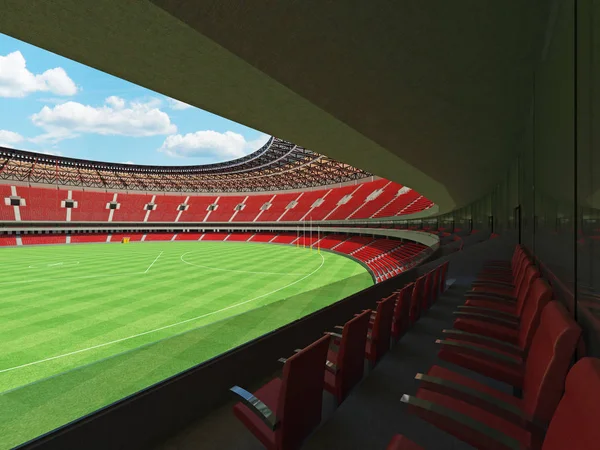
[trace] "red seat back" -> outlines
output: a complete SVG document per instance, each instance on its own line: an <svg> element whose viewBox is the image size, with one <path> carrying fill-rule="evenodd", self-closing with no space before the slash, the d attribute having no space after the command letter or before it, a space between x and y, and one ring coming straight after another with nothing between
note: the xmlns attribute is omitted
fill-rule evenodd
<svg viewBox="0 0 600 450"><path fill-rule="evenodd" d="M540 277L540 272L536 267L529 263L526 264L524 271L523 276L519 284L516 288L515 296L517 299L516 311L517 315L521 315L526 301L528 298L529 293L534 281Z"/></svg>
<svg viewBox="0 0 600 450"><path fill-rule="evenodd" d="M431 298L431 302L434 303L437 299L440 293L440 284L442 268L442 264L434 269L433 287L432 289Z"/></svg>
<svg viewBox="0 0 600 450"><path fill-rule="evenodd" d="M395 304L395 296L391 296L378 302L377 311L371 334L371 345L375 354L375 361L379 360L389 349L391 336L391 331L393 316L393 311Z"/></svg>
<svg viewBox="0 0 600 450"><path fill-rule="evenodd" d="M527 295L523 305L519 328L518 345L527 351L529 348L539 323L542 312L546 306L550 301L552 297L552 291L546 281L540 278L536 278L531 284L528 290Z"/></svg>
<svg viewBox="0 0 600 450"><path fill-rule="evenodd" d="M289 358L283 368L281 392L276 415L281 422L281 426L277 430L278 448L298 448L301 443L321 421L322 400L324 381L325 362L330 340L328 334Z"/></svg>
<svg viewBox="0 0 600 450"><path fill-rule="evenodd" d="M556 301L551 301L544 307L539 324L536 330L527 359L523 383L523 407L526 412L545 424L551 419L563 393L566 376L581 334L581 329L569 315L565 308ZM540 278L535 283L543 283ZM549 290L546 284L545 289Z"/></svg>
<svg viewBox="0 0 600 450"><path fill-rule="evenodd" d="M411 324L417 321L420 316L421 300L425 278L424 276L417 278L414 284L411 297L410 312L410 320Z"/></svg>
<svg viewBox="0 0 600 450"><path fill-rule="evenodd" d="M597 420L600 416L600 368L600 359L586 357L576 363L567 375L564 394L551 421L541 450L590 449L598 448L600 444L600 427Z"/></svg>
<svg viewBox="0 0 600 450"><path fill-rule="evenodd" d="M449 266L449 261L447 261L442 264L441 276L439 290L440 288L440 293L443 293L445 291L446 283L446 279Z"/></svg>
<svg viewBox="0 0 600 450"><path fill-rule="evenodd" d="M337 361L338 371L336 374L336 386L338 401L341 402L355 385L362 379L364 368L364 349L365 349L371 310L367 310L359 314L349 321L345 323L342 334L342 339L339 349Z"/></svg>
<svg viewBox="0 0 600 450"><path fill-rule="evenodd" d="M409 318L411 300L414 283L409 283L398 292L393 314L392 331L392 337L396 340L406 332L410 323L410 316Z"/></svg>
<svg viewBox="0 0 600 450"><path fill-rule="evenodd" d="M421 298L422 303L421 310L427 310L431 305L431 293L433 289L433 281L434 275L433 270L424 275L425 279L423 290L422 299Z"/></svg>

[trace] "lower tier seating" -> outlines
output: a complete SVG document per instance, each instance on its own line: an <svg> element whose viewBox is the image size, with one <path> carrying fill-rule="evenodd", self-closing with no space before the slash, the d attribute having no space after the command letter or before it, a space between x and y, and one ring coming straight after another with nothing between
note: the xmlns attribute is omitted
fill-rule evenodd
<svg viewBox="0 0 600 450"><path fill-rule="evenodd" d="M129 238L131 242L142 241L220 241L257 242L295 245L317 249L328 249L351 256L355 259L363 262L373 273L377 282L381 282L406 270L412 266L414 257L428 248L421 244L404 242L392 239L375 239L368 237L333 234L319 238L315 235L306 237L296 232L266 233L225 233L221 232L189 233L156 232L152 233L117 233L110 235L103 233L96 233L74 234L68 236L63 234L40 235L36 234L26 234L22 236L22 245L32 245L55 244L105 242L118 243L124 238ZM14 246L18 243L15 235L0 235L0 246Z"/></svg>

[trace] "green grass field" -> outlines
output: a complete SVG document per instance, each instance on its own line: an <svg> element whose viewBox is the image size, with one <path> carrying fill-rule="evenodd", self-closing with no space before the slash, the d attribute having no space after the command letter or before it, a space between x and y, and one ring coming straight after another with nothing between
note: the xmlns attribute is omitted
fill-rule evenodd
<svg viewBox="0 0 600 450"><path fill-rule="evenodd" d="M0 248L0 448L10 448L71 421L328 305L373 284L371 276L359 263L339 255L282 245L224 242L151 242L128 244L90 244L9 248Z"/></svg>

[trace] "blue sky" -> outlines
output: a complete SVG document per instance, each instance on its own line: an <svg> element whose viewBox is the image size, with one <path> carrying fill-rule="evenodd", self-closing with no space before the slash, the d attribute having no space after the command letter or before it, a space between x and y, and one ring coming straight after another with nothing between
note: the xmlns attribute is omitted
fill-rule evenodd
<svg viewBox="0 0 600 450"><path fill-rule="evenodd" d="M4 35L0 34L0 146L72 157L105 161L141 164L176 165L202 164L229 160L243 156L261 147L268 139L268 135L175 100Z"/></svg>

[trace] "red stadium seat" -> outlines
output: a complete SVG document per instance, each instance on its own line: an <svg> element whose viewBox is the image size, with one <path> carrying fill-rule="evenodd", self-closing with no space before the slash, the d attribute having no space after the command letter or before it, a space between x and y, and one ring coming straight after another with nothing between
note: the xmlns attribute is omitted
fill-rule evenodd
<svg viewBox="0 0 600 450"><path fill-rule="evenodd" d="M409 440L405 437L399 434L394 436L386 448L386 450L424 450L422 447Z"/></svg>
<svg viewBox="0 0 600 450"><path fill-rule="evenodd" d="M327 358L327 365L325 373L325 389L334 394L339 405L343 401L351 390L363 377L364 365L364 351L366 344L367 334L371 310L366 310L349 321L343 327L341 335L336 333L328 333L331 337L331 342Z"/></svg>
<svg viewBox="0 0 600 450"><path fill-rule="evenodd" d="M394 342L397 342L401 336L405 334L410 325L410 305L414 283L409 283L398 292L393 314L392 327L392 338Z"/></svg>
<svg viewBox="0 0 600 450"><path fill-rule="evenodd" d="M523 388L523 377L526 366L530 360L534 362L538 356L535 352L546 348L539 343L540 339L547 339L548 334L554 336L548 329L552 329L563 322L569 313L556 301L552 301L545 306L540 319L539 326L534 327L534 334L530 347L522 350L515 345L513 350L506 344L499 351L500 343L493 344L483 339L478 343L467 343L455 340L447 340L441 342L443 348L439 353L440 358L495 379L509 384L517 388ZM562 345L566 348L570 348L569 336L563 338L561 334L560 341L558 337L553 341L544 342L544 345ZM576 340L573 345L577 344Z"/></svg>
<svg viewBox="0 0 600 450"><path fill-rule="evenodd" d="M458 339L477 343L483 341L495 348L507 351L511 349L519 354L524 354L529 346L543 309L551 299L552 294L551 290L545 281L538 277L533 283L523 304L523 309L519 318L497 313L490 314L484 313L471 314L467 313L455 320L453 330L443 330L444 334L452 339Z"/></svg>
<svg viewBox="0 0 600 450"><path fill-rule="evenodd" d="M531 427L519 425L488 412L484 409L446 395L429 391L431 395L426 398L403 396L402 401L409 404L412 410L429 422L475 447L496 450L516 449L531 450L585 450L597 448L600 441L600 428L596 424L600 411L600 359L587 357L580 360L571 368L564 383L564 392L552 392L552 396L562 397L553 411L546 433L531 431Z"/></svg>
<svg viewBox="0 0 600 450"><path fill-rule="evenodd" d="M520 279L519 285L515 290L513 295L500 294L496 292L486 292L474 291L468 292L465 296L467 300L463 306L458 308L460 310L456 314L460 316L464 316L470 313L475 313L494 314L518 319L522 312L525 300L534 281L540 276L540 272L532 265L528 265L524 270L524 274Z"/></svg>
<svg viewBox="0 0 600 450"><path fill-rule="evenodd" d="M412 292L409 315L410 319L410 323L413 324L419 319L421 314L422 296L425 281L425 277L421 276L414 281L414 286Z"/></svg>
<svg viewBox="0 0 600 450"><path fill-rule="evenodd" d="M243 399L232 408L235 415L261 442L268 450L282 450L299 448L302 442L319 424L321 420L322 397L324 384L324 370L330 337L325 336L285 360L282 378L275 378L252 394L237 386L230 390Z"/></svg>
<svg viewBox="0 0 600 450"><path fill-rule="evenodd" d="M367 360L374 366L389 349L390 345L392 321L393 319L393 311L395 304L395 296L392 295L378 302L376 311L373 315L373 321L370 323L365 352Z"/></svg>

